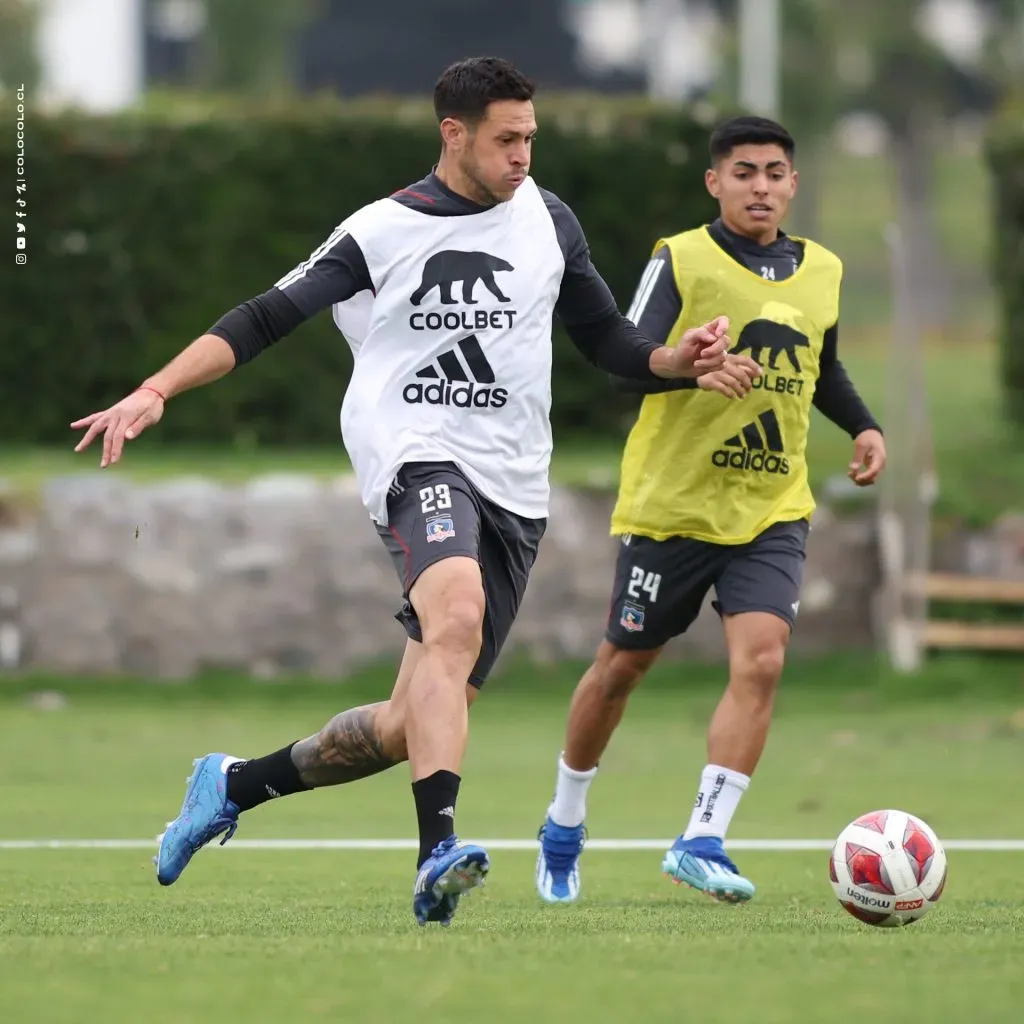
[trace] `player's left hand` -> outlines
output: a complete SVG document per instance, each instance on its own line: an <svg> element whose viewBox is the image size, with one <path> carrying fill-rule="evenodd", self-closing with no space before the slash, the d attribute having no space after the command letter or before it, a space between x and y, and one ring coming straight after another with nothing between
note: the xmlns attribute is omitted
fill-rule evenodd
<svg viewBox="0 0 1024 1024"><path fill-rule="evenodd" d="M886 449L883 436L878 430L870 429L861 432L854 440L854 455L848 469L848 476L856 485L862 487L874 484L886 465Z"/></svg>
<svg viewBox="0 0 1024 1024"><path fill-rule="evenodd" d="M731 346L731 340L728 335L729 319L723 315L702 326L690 329L684 332L679 342L672 351L675 368L679 376L694 377L721 369L725 362L726 354Z"/></svg>
<svg viewBox="0 0 1024 1024"><path fill-rule="evenodd" d="M700 375L697 379L697 386L703 390L719 392L729 399L742 398L751 390L754 381L762 375L761 367L749 356L728 354L721 369Z"/></svg>

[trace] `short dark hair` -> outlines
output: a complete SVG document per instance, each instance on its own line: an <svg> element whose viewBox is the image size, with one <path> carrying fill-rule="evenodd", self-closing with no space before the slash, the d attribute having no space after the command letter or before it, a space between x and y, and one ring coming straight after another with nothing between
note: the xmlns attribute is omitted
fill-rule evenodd
<svg viewBox="0 0 1024 1024"><path fill-rule="evenodd" d="M781 147L790 161L794 159L795 143L789 132L777 122L766 118L754 116L739 116L717 125L711 134L709 146L712 164L729 156L736 147L742 145L758 145L775 144Z"/></svg>
<svg viewBox="0 0 1024 1024"><path fill-rule="evenodd" d="M434 109L439 122L450 116L473 124L482 120L490 103L502 100L531 100L536 86L509 62L497 57L477 57L463 60L449 66L439 77L434 90Z"/></svg>

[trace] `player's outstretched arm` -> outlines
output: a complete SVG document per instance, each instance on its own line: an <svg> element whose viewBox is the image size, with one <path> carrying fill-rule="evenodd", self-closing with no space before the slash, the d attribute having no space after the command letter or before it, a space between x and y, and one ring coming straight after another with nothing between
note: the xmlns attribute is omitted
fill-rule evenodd
<svg viewBox="0 0 1024 1024"><path fill-rule="evenodd" d="M646 380L693 377L722 368L730 344L727 318L719 317L710 323L688 330L676 346L670 347L649 338L628 318L619 311L609 287L593 265L582 231L571 212L563 206L572 236L567 244L567 258L556 309L572 341L590 362L609 373L622 378Z"/></svg>
<svg viewBox="0 0 1024 1024"><path fill-rule="evenodd" d="M166 402L174 396L223 377L236 366L249 361L286 336L307 319L335 303L344 302L373 285L361 248L344 226L339 226L322 246L268 290L232 309L160 370L145 380L138 388L111 407L72 422L70 428L87 430L74 450L84 451L101 435L103 439L100 467L104 468L120 460L125 444L161 420Z"/></svg>
<svg viewBox="0 0 1024 1024"><path fill-rule="evenodd" d="M682 312L683 302L676 280L671 249L665 244L659 246L645 267L626 315L646 338L665 345L672 337ZM717 369L700 368L705 372L692 373L679 377L652 376L642 380L611 376L612 384L619 390L646 395L686 389L699 389L718 392L729 398L743 397L751 389L753 381L760 375L760 368L748 356L734 356L726 353Z"/></svg>
<svg viewBox="0 0 1024 1024"><path fill-rule="evenodd" d="M227 341L212 334L205 334L194 341L158 372L150 377L137 389L109 408L72 422L71 429L86 429L86 433L75 447L76 452L84 451L99 436L103 437L101 469L119 461L126 441L135 439L148 427L155 425L162 417L166 401L174 395L220 378L235 366L235 354Z"/></svg>

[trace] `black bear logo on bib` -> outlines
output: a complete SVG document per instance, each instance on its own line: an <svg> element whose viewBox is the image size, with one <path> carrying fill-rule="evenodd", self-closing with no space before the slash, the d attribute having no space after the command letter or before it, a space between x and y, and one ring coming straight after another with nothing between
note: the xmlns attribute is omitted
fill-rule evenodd
<svg viewBox="0 0 1024 1024"><path fill-rule="evenodd" d="M749 350L752 359L762 365L763 352L768 351L768 369L779 371L778 360L783 353L787 356L794 372L801 373L801 366L797 353L797 348L808 348L810 344L808 337L796 327L801 315L799 311L782 303L769 302L764 306L760 317L749 322L742 330L738 341L732 352L737 353Z"/></svg>
<svg viewBox="0 0 1024 1024"><path fill-rule="evenodd" d="M421 283L411 297L412 304L418 306L434 286L439 288L441 303L449 305L458 303L452 296L453 284L462 281L462 301L466 304L475 304L474 291L477 282L482 281L487 290L504 304L512 300L503 293L495 281L495 273L513 271L514 267L505 260L484 252L466 252L454 250L444 250L433 255L425 262Z"/></svg>

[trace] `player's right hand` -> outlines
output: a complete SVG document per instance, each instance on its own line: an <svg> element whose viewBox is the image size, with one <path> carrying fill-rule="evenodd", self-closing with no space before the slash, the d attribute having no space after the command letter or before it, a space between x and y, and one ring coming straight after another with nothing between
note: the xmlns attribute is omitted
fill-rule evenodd
<svg viewBox="0 0 1024 1024"><path fill-rule="evenodd" d="M164 399L154 391L141 389L130 394L106 410L89 415L70 424L72 429L89 428L74 449L77 453L87 448L98 435L103 434L103 448L100 467L104 468L119 461L126 440L136 439L146 427L156 424L162 417L164 409Z"/></svg>
<svg viewBox="0 0 1024 1024"><path fill-rule="evenodd" d="M729 399L742 398L751 390L754 381L762 375L761 367L749 356L743 355L727 354L723 365L720 369L700 375L697 379L698 388L709 391L717 391Z"/></svg>

